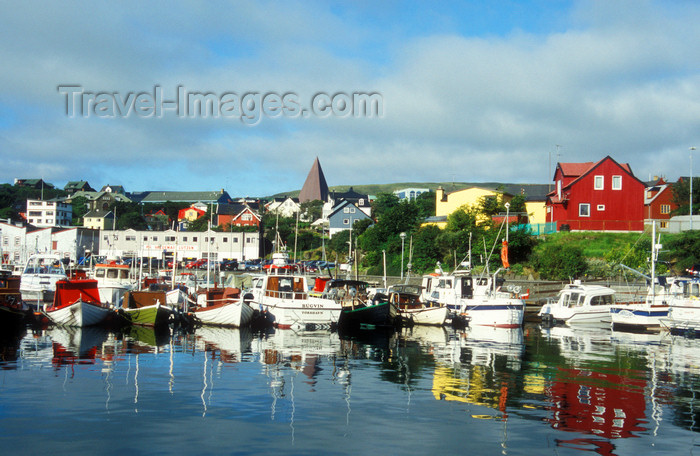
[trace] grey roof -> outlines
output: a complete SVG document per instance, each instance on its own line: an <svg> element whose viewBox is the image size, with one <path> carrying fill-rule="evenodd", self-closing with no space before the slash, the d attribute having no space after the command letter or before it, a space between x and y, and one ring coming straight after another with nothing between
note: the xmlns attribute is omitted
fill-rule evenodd
<svg viewBox="0 0 700 456"><path fill-rule="evenodd" d="M336 203L342 200L349 201L353 203L359 207L368 207L371 205L370 202L369 195L359 193L354 191L352 186L350 187L347 192L331 192L330 197L332 200L336 201Z"/></svg>
<svg viewBox="0 0 700 456"><path fill-rule="evenodd" d="M107 212L99 210L94 210L86 213L83 217L84 218L114 218L114 214L110 211Z"/></svg>
<svg viewBox="0 0 700 456"><path fill-rule="evenodd" d="M302 203L317 200L325 201L328 197L328 186L319 161L317 156L301 190L299 196L299 202Z"/></svg>
<svg viewBox="0 0 700 456"><path fill-rule="evenodd" d="M207 203L211 202L228 203L231 199L227 192L222 189L221 191L200 191L188 192L166 191L156 191L137 193L131 193L135 196L132 199L145 203L185 202L189 203L196 202L200 202ZM141 198L140 198L143 193L148 193Z"/></svg>

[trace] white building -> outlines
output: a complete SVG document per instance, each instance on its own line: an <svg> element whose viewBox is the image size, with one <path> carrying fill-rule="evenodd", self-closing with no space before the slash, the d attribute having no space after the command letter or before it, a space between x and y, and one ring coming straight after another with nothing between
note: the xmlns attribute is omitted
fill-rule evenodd
<svg viewBox="0 0 700 456"><path fill-rule="evenodd" d="M205 258L211 258L213 262L225 259L235 259L239 261L259 258L261 251L261 237L259 232L216 232L211 230L206 232L176 231L172 230L162 231L138 231L130 229L122 231L114 230L104 230L100 232L99 243L99 254L111 257L135 257L165 259L171 260L175 251L178 261L187 261Z"/></svg>
<svg viewBox="0 0 700 456"><path fill-rule="evenodd" d="M76 262L85 255L86 251L98 248L98 231L75 227L65 229L55 228L36 228L17 225L5 222L0 222L0 254L3 264L24 264L30 255L34 253L52 253L68 259L72 262Z"/></svg>
<svg viewBox="0 0 700 456"><path fill-rule="evenodd" d="M401 201L406 199L410 201L414 200L423 193L426 193L430 191L428 188L403 188L405 189L396 190L393 192Z"/></svg>
<svg viewBox="0 0 700 456"><path fill-rule="evenodd" d="M27 199L27 210L26 215L28 223L38 227L71 226L72 220L72 205L60 200L55 199L51 200L37 200Z"/></svg>

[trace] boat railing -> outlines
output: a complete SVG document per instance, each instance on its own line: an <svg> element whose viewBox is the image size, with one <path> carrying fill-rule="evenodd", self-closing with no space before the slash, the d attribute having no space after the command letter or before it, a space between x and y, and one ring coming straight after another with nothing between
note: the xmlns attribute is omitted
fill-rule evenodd
<svg viewBox="0 0 700 456"><path fill-rule="evenodd" d="M296 300L307 299L308 295L306 292L297 291L289 290L290 291L282 290L265 290L265 296L275 298L281 299Z"/></svg>

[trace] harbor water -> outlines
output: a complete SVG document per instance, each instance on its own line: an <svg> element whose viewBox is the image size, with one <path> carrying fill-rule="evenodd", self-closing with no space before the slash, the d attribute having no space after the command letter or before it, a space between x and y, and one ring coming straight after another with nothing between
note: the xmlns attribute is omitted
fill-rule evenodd
<svg viewBox="0 0 700 456"><path fill-rule="evenodd" d="M700 439L700 341L662 334L636 334L600 329L545 328L531 323L519 329L414 327L388 334L370 332L348 335L330 331L279 330L255 333L247 329L198 328L190 332L168 329L161 331L136 327L120 334L97 328L54 328L3 333L0 342L0 440L3 454L338 454L549 454L554 455L596 453L604 455L693 454Z"/></svg>

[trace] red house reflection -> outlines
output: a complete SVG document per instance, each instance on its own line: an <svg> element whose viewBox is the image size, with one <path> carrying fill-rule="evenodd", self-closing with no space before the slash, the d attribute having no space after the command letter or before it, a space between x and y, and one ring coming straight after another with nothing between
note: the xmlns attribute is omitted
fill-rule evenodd
<svg viewBox="0 0 700 456"><path fill-rule="evenodd" d="M547 391L552 403L549 409L553 412L551 418L546 419L555 429L590 434L609 439L634 437L636 432L644 431L640 424L646 421L645 410L646 404L644 392L647 380L607 372L579 369L559 369L561 376L551 384Z"/></svg>

